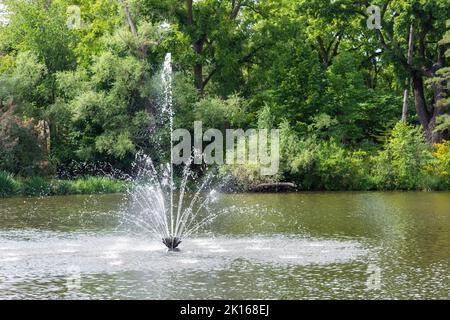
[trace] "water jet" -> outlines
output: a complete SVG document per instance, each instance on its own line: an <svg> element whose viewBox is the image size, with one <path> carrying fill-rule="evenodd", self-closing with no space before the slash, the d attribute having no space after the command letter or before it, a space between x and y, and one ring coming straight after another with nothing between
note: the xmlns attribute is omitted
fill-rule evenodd
<svg viewBox="0 0 450 320"><path fill-rule="evenodd" d="M174 180L173 123L174 114L172 104L172 78L171 55L169 52L165 58L161 78L162 89L163 93L161 101L161 122L168 126L170 134L170 162L155 166L151 158L141 151L137 153L133 166L136 171L133 176L133 186L127 191L131 201L131 207L123 217L124 222L129 222L142 229L149 235L162 241L169 251L179 251L178 247L181 243L181 239L185 239L212 221L220 213L207 210L209 205L216 201L216 196L214 190L208 190L215 175L211 172L206 172L200 177L191 169L192 157L186 162L180 176L180 182L176 184ZM195 181L193 189L187 188L190 180Z"/></svg>

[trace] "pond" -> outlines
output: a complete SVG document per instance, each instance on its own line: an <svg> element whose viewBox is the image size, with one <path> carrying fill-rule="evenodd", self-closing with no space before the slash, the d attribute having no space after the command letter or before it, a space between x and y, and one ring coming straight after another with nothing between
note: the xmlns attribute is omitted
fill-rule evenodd
<svg viewBox="0 0 450 320"><path fill-rule="evenodd" d="M40 198L22 198L0 199L0 299L330 299L450 299L450 193L347 193L236 194L224 194L219 196L213 210L228 209L202 232L183 241L180 252L168 252L160 242L122 222L120 216L127 206L122 195L71 196Z"/></svg>

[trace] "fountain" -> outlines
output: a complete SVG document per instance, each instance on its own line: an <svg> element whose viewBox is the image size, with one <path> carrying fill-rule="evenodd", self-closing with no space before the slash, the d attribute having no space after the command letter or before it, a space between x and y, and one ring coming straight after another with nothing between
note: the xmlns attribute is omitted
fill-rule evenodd
<svg viewBox="0 0 450 320"><path fill-rule="evenodd" d="M124 220L133 224L159 238L169 251L179 251L178 247L184 238L199 230L203 226L214 220L218 213L213 214L208 212L206 216L202 216L202 210L207 210L207 206L215 200L215 192L206 192L213 178L213 173L206 174L191 198L187 197L187 185L189 179L197 180L196 174L191 170L192 157L185 165L178 188L174 181L173 148L173 143L172 139L174 114L172 106L172 77L171 54L167 52L161 77L161 81L163 89L162 102L162 115L166 117L170 132L170 163L160 166L159 171L154 165L151 158L141 152L137 154L134 166L137 172L133 187L128 191L132 201L131 215L124 216Z"/></svg>
<svg viewBox="0 0 450 320"><path fill-rule="evenodd" d="M178 245L183 241L177 237L166 237L168 238L164 238L162 242L164 243L169 250L170 251L177 251L178 247Z"/></svg>

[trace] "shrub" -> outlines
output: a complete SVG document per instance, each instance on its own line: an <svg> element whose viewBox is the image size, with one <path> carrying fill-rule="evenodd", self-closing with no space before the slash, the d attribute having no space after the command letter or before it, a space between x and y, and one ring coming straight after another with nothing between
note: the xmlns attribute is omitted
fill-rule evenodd
<svg viewBox="0 0 450 320"><path fill-rule="evenodd" d="M274 183L280 181L280 175L266 176L261 174L261 166L257 164L245 164L239 165L235 165L224 165L220 168L219 172L221 177L226 177L226 184L224 187L225 190L242 191L247 191L261 184L266 183Z"/></svg>
<svg viewBox="0 0 450 320"><path fill-rule="evenodd" d="M0 197L5 197L20 194L27 196L69 195L70 194L87 194L110 193L118 193L125 192L129 186L128 182L119 180L112 179L107 177L87 177L75 180L57 180L49 181L44 178L39 176L35 176L19 180L14 178L12 175L4 171L0 171Z"/></svg>
<svg viewBox="0 0 450 320"><path fill-rule="evenodd" d="M428 167L428 172L431 177L434 177L433 181L435 189L444 189L448 190L450 187L450 141L445 141L439 144L434 144L434 149L432 155L433 155L433 159L432 163Z"/></svg>
<svg viewBox="0 0 450 320"><path fill-rule="evenodd" d="M41 172L39 165L43 159L43 151L38 138L34 125L31 121L24 122L14 115L14 106L10 106L5 113L0 108L0 170L5 170L17 174L31 175Z"/></svg>
<svg viewBox="0 0 450 320"><path fill-rule="evenodd" d="M408 125L400 121L394 128L391 134L386 142L383 150L378 153L374 158L373 181L379 189L402 190L429 189L429 175L426 171L427 167L432 161L432 157L429 146L426 142L422 129L419 127Z"/></svg>
<svg viewBox="0 0 450 320"><path fill-rule="evenodd" d="M284 124L281 129L281 140L282 168L286 180L295 182L301 189L308 190L366 190L372 188L368 173L370 166L367 160L368 158L366 151L349 151L342 145L333 140L325 141L312 134L306 138L300 139L295 132L290 129Z"/></svg>
<svg viewBox="0 0 450 320"><path fill-rule="evenodd" d="M316 155L317 163L316 169L321 183L320 188L327 190L366 190L371 188L368 176L367 152L358 150L354 152L347 151L343 147L332 141L320 144Z"/></svg>
<svg viewBox="0 0 450 320"><path fill-rule="evenodd" d="M54 194L59 195L66 195L75 193L75 190L71 181L61 180L57 180L52 182L52 190Z"/></svg>
<svg viewBox="0 0 450 320"><path fill-rule="evenodd" d="M19 183L14 179L12 175L4 171L0 171L0 197L4 197L9 196L16 194L19 190Z"/></svg>
<svg viewBox="0 0 450 320"><path fill-rule="evenodd" d="M128 186L126 182L105 177L87 177L82 179L76 180L71 182L73 191L76 193L83 194L115 193L125 192Z"/></svg>
<svg viewBox="0 0 450 320"><path fill-rule="evenodd" d="M248 113L246 113L247 104L245 100L236 95L234 96L230 96L228 99L224 100L216 98L204 98L194 104L194 112L197 119L203 121L204 126L214 128L222 128L226 122L227 123L234 127L241 127L248 121L249 117Z"/></svg>
<svg viewBox="0 0 450 320"><path fill-rule="evenodd" d="M34 177L27 178L23 181L22 190L22 194L28 196L47 196L51 194L52 194L52 187L49 181L48 181L43 178L38 176L34 176Z"/></svg>

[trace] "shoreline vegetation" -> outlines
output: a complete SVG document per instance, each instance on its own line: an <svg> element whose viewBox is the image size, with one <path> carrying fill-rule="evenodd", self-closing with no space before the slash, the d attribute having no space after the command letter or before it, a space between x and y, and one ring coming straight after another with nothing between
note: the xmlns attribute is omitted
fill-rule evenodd
<svg viewBox="0 0 450 320"><path fill-rule="evenodd" d="M92 194L122 193L126 191L130 184L129 182L107 177L95 177L91 176L69 180L64 180L50 179L37 176L24 178L20 177L16 177L3 171L0 171L0 198L19 196L37 197L61 195Z"/></svg>
<svg viewBox="0 0 450 320"><path fill-rule="evenodd" d="M314 138L302 139L289 129L281 130L282 136L281 165L279 174L275 176L260 176L260 166L248 165L223 166L219 168L219 177L232 177L221 189L225 192L273 192L296 191L443 191L450 190L450 140L430 147L424 139L422 129L399 122L394 128L381 149L370 152L362 150L349 151L333 141L324 142ZM69 180L46 178L36 175L28 177L16 175L0 170L0 198L12 196L40 196L82 194L123 193L131 186L132 182L104 176L87 176Z"/></svg>
<svg viewBox="0 0 450 320"><path fill-rule="evenodd" d="M367 148L351 149L347 148L335 140L324 141L315 136L301 137L293 130L287 126L281 128L281 143L280 170L278 176L260 176L258 167L250 165L224 167L223 171L232 175L232 187L240 191L258 190L260 185L265 189L271 189L270 185L277 187L279 183L291 183L295 185L295 189L301 191L437 191L450 190L450 141L429 145L424 138L423 131L420 127L398 122L387 137L381 147L374 149Z"/></svg>
<svg viewBox="0 0 450 320"><path fill-rule="evenodd" d="M426 142L421 128L399 122L385 140L382 148L374 150L348 150L335 141L323 141L316 137L302 138L288 127L281 128L281 139L280 170L277 176L262 176L259 165L222 165L218 171L218 178L231 177L226 184L220 187L223 192L272 192L295 191L443 191L450 190L450 140L431 146ZM106 176L86 176L68 180L54 179L37 175L16 175L0 170L0 198L12 196L46 196L55 195L123 193L131 186L131 182Z"/></svg>
<svg viewBox="0 0 450 320"><path fill-rule="evenodd" d="M48 178L37 176L25 178L21 177L17 177L5 172L0 172L0 199L4 198L19 197L46 197L50 196L83 195L112 194L125 193L132 184L128 181L107 177L98 177L90 176L79 178L72 180L64 180ZM303 189L298 185L291 182L280 182L253 184L249 181L247 185L241 182L225 187L221 192L228 193L284 193L307 192L410 192L425 192L450 191L450 188L431 188L425 186L421 188L383 188L337 189Z"/></svg>

